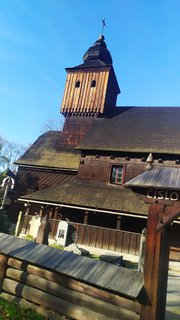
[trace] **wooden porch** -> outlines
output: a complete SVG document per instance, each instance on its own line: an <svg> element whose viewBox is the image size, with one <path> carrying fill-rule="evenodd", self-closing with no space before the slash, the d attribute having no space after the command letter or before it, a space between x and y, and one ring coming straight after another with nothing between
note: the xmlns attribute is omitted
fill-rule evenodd
<svg viewBox="0 0 180 320"><path fill-rule="evenodd" d="M75 222L71 222L75 227L77 231L77 244L90 246L109 250L116 251L129 254L137 255L139 254L139 250L141 234L140 233L136 233L115 229L107 228L91 225L83 224ZM30 222L33 217L32 215L25 215L21 232L25 234L29 234L30 228ZM51 229L49 236L50 239L55 239L56 237L59 220L55 219L50 219Z"/></svg>

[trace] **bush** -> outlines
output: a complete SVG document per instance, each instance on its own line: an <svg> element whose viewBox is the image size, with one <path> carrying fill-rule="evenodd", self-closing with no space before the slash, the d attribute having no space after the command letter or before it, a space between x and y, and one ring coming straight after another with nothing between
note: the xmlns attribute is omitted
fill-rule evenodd
<svg viewBox="0 0 180 320"><path fill-rule="evenodd" d="M34 239L32 235L28 234L26 234L23 238L26 240L30 241L34 241Z"/></svg>

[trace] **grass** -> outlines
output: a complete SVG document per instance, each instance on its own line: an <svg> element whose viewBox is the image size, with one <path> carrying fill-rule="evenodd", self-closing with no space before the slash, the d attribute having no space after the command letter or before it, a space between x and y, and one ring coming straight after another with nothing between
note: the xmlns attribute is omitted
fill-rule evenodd
<svg viewBox="0 0 180 320"><path fill-rule="evenodd" d="M19 304L12 302L8 302L1 298L0 299L0 320L43 320L46 318L35 311L29 308L23 308L17 305Z"/></svg>
<svg viewBox="0 0 180 320"><path fill-rule="evenodd" d="M125 264L125 267L129 269L132 269L137 270L138 266L138 263L126 260L124 260Z"/></svg>
<svg viewBox="0 0 180 320"><path fill-rule="evenodd" d="M58 244L54 243L54 244L49 245L50 247L55 248L60 250L64 250L64 247Z"/></svg>

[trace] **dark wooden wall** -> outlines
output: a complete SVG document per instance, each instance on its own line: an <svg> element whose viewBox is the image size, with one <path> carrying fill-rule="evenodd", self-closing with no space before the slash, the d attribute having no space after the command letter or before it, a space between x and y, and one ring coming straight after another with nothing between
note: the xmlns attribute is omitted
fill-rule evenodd
<svg viewBox="0 0 180 320"><path fill-rule="evenodd" d="M134 154L133 155L129 154L118 154L115 152L110 153L106 152L86 151L81 158L80 166L78 173L78 178L88 180L98 181L106 183L110 183L111 170L113 165L119 165L124 167L123 182L124 183L132 179L142 173L146 170L146 159L148 155ZM165 160L161 163L159 163L159 156L156 156L153 163L153 167L161 167L165 166L174 167L179 167L179 165L175 163L175 158Z"/></svg>
<svg viewBox="0 0 180 320"><path fill-rule="evenodd" d="M75 173L66 171L57 170L49 169L50 170L45 169L32 167L30 168L24 166L20 166L18 172L16 180L15 191L20 193L18 194L24 194L36 191L56 185L60 183L65 183L65 182L73 180L75 177Z"/></svg>
<svg viewBox="0 0 180 320"><path fill-rule="evenodd" d="M124 177L123 182L126 182L143 172L144 172L146 164L139 159L138 158L134 158L129 161L128 159L127 161L125 156L100 155L97 153L98 154L89 155L85 155L87 156L81 158L81 162L78 173L78 177L81 179L85 179L104 182L106 183L110 182L111 170L113 165L117 165L124 166Z"/></svg>

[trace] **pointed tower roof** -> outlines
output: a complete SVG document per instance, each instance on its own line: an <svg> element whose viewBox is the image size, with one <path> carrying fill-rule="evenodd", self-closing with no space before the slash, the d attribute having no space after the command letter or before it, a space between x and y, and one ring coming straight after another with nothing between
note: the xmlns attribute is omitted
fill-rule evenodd
<svg viewBox="0 0 180 320"><path fill-rule="evenodd" d="M112 66L113 63L111 55L104 40L105 40L105 37L102 35L100 35L97 41L87 50L83 56L83 59L84 63L75 67L71 68L66 68L66 71L74 69L74 70L77 69L88 68L97 67Z"/></svg>
<svg viewBox="0 0 180 320"><path fill-rule="evenodd" d="M105 64L106 65L112 65L113 62L112 59L111 55L108 49L107 48L105 41L104 42L105 38L103 35L100 35L98 39L86 52L83 57L84 64L85 63L89 61L95 60L99 60Z"/></svg>

